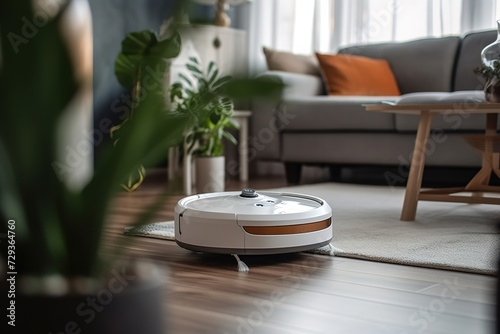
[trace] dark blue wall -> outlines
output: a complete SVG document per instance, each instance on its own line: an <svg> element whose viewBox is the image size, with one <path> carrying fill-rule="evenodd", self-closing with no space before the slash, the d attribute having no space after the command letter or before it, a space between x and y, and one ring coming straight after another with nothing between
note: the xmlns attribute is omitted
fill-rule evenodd
<svg viewBox="0 0 500 334"><path fill-rule="evenodd" d="M116 79L114 73L114 61L121 48L121 42L128 32L152 29L158 32L163 21L172 15L175 3L173 0L168 1L162 0L89 0L93 22L94 56L94 124L95 130L99 130L104 119L110 120L116 124L123 112L123 108L126 104L121 97L123 90Z"/></svg>
<svg viewBox="0 0 500 334"><path fill-rule="evenodd" d="M114 62L121 49L121 42L129 32L151 29L158 32L163 21L171 17L179 0L89 0L92 16L93 25L94 61L93 81L94 117L94 132L95 152L98 156L102 143L109 142L109 132L110 124L114 125L118 124L128 115L129 107L127 101L130 101L128 97L129 92L123 89L118 82L114 73ZM212 21L214 16L214 6L191 5L187 8L191 22L208 23Z"/></svg>

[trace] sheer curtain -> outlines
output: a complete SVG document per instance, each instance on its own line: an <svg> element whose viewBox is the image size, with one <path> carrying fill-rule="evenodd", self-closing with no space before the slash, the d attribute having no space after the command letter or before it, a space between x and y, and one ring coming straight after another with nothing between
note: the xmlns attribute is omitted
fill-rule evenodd
<svg viewBox="0 0 500 334"><path fill-rule="evenodd" d="M238 16L239 27L248 31L249 41L249 56L250 62L249 67L252 73L261 72L266 66L262 51L263 46L282 51L288 51L299 54L310 54L315 50L326 52L330 51L332 25L333 21L332 16L332 0L254 0L250 6L244 6Z"/></svg>
<svg viewBox="0 0 500 334"><path fill-rule="evenodd" d="M287 51L299 54L311 54L315 51L324 52L334 52L340 47L352 44L392 41L401 41L432 36L461 35L469 31L496 28L496 20L500 18L500 0L253 0L239 16L239 27L247 30L249 34L250 68L252 73L259 73L267 67L262 52L263 46L283 51Z"/></svg>
<svg viewBox="0 0 500 334"><path fill-rule="evenodd" d="M333 8L335 21L330 47L334 50L344 45L362 43L371 43L389 41L402 41L425 37L451 35L461 35L469 31L495 28L495 24L500 1L494 0L421 0L410 1L406 0L357 0L353 1L337 0Z"/></svg>

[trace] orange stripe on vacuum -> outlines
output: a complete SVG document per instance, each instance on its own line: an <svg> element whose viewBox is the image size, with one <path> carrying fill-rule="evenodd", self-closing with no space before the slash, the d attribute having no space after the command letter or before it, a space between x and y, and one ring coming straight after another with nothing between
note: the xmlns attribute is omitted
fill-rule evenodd
<svg viewBox="0 0 500 334"><path fill-rule="evenodd" d="M247 232L251 234L260 235L275 235L298 234L319 231L328 228L331 224L331 218L317 222L301 224L293 225L269 226L243 226L243 229Z"/></svg>

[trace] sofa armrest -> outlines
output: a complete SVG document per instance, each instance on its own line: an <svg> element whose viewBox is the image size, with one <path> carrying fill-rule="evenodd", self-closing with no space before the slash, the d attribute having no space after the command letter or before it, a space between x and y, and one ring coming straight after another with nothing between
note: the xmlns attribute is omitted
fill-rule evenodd
<svg viewBox="0 0 500 334"><path fill-rule="evenodd" d="M281 71L266 71L258 76L261 77L282 83L284 87L282 98L293 96L307 96L324 95L324 87L322 78L315 75L294 73Z"/></svg>

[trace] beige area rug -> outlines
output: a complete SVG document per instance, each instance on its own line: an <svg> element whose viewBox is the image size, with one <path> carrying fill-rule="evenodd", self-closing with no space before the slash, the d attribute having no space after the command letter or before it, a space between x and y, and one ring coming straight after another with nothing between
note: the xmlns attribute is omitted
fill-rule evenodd
<svg viewBox="0 0 500 334"><path fill-rule="evenodd" d="M355 258L391 263L487 274L496 274L500 243L497 225L500 221L500 206L492 205L473 205L457 203L429 202L419 202L415 222L404 222L399 220L405 189L382 186L324 183L283 188L274 190L307 194L319 197L327 201L333 210L333 244L336 249L335 256ZM153 223L139 229L126 229L124 234L153 237L174 240L173 222ZM314 250L319 253L328 254L327 249Z"/></svg>

